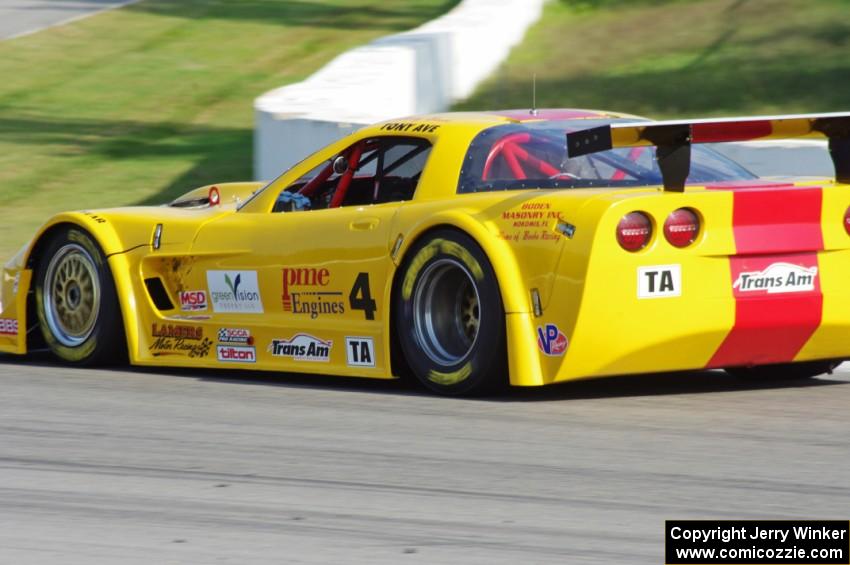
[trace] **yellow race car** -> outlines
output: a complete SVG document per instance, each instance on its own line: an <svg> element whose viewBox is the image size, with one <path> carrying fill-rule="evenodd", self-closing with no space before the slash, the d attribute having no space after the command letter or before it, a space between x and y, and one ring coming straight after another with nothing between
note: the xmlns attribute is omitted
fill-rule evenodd
<svg viewBox="0 0 850 565"><path fill-rule="evenodd" d="M62 361L88 365L126 360L135 365L206 368L227 367L382 378L412 374L433 391L446 394L477 394L503 384L533 386L607 375L720 368L755 376L809 377L829 370L850 351L850 113L663 122L599 111L542 110L432 115L379 123L327 146L271 182L222 184L195 189L168 205L62 213L50 219L4 269L0 299L0 351L20 354L46 346ZM827 137L838 179L764 180L704 144L787 137Z"/></svg>

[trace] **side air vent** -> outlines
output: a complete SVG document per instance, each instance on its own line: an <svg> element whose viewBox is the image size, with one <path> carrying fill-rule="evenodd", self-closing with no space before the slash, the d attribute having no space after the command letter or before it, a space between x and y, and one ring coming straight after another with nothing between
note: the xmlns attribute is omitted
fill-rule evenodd
<svg viewBox="0 0 850 565"><path fill-rule="evenodd" d="M156 277L145 279L145 284L148 292L156 308L161 311L173 310L174 306L160 278Z"/></svg>

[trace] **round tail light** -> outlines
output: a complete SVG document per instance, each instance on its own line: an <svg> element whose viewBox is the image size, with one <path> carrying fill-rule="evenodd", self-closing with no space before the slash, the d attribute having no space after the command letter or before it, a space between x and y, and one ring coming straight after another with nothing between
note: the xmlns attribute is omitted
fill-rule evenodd
<svg viewBox="0 0 850 565"><path fill-rule="evenodd" d="M845 213L844 216L844 227L849 236L850 234L850 208L848 208Z"/></svg>
<svg viewBox="0 0 850 565"><path fill-rule="evenodd" d="M700 223L699 218L695 212L686 208L681 208L672 212L665 221L664 228L664 233L667 240L670 244L676 247L681 248L687 247L694 242L699 234L700 228Z"/></svg>
<svg viewBox="0 0 850 565"><path fill-rule="evenodd" d="M618 224L616 233L618 242L622 248L628 251L634 252L646 247L650 240L652 235L652 223L649 217L645 214L641 212L631 212L623 217Z"/></svg>

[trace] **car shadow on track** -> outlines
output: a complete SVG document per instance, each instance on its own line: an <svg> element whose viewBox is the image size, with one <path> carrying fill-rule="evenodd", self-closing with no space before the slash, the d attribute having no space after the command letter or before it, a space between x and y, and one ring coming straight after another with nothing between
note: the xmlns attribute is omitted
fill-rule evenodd
<svg viewBox="0 0 850 565"><path fill-rule="evenodd" d="M850 376L845 371L812 379L763 381L743 380L718 370L712 371L664 373L590 379L541 387L514 387L494 395L470 399L479 402L522 402L697 394L850 385ZM210 382L239 383L289 388L342 391L369 394L381 394L428 397L433 395L417 384L412 378L394 380L359 378L291 373L277 373L227 369L213 369L156 368L123 366L115 368L80 368L76 370L89 372L96 371L106 373L115 369L131 373L164 375ZM48 353L36 352L23 357L0 355L0 364L37 366L48 368L70 368L55 361Z"/></svg>

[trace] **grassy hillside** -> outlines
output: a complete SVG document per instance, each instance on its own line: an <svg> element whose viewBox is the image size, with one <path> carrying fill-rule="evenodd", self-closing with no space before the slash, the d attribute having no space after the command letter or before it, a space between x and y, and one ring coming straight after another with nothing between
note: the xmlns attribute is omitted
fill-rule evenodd
<svg viewBox="0 0 850 565"><path fill-rule="evenodd" d="M0 257L9 257L52 212L68 209L165 201L190 188L209 182L251 178L253 99L265 91L306 77L340 52L382 35L410 29L450 9L458 0L147 0L133 5L20 39L0 43Z"/></svg>
<svg viewBox="0 0 850 565"><path fill-rule="evenodd" d="M656 117L722 115L850 110L850 1L840 0L552 0L541 19L497 73L468 100L458 105L462 110L530 106L533 74L537 74L537 98L539 107L582 107L610 109Z"/></svg>

